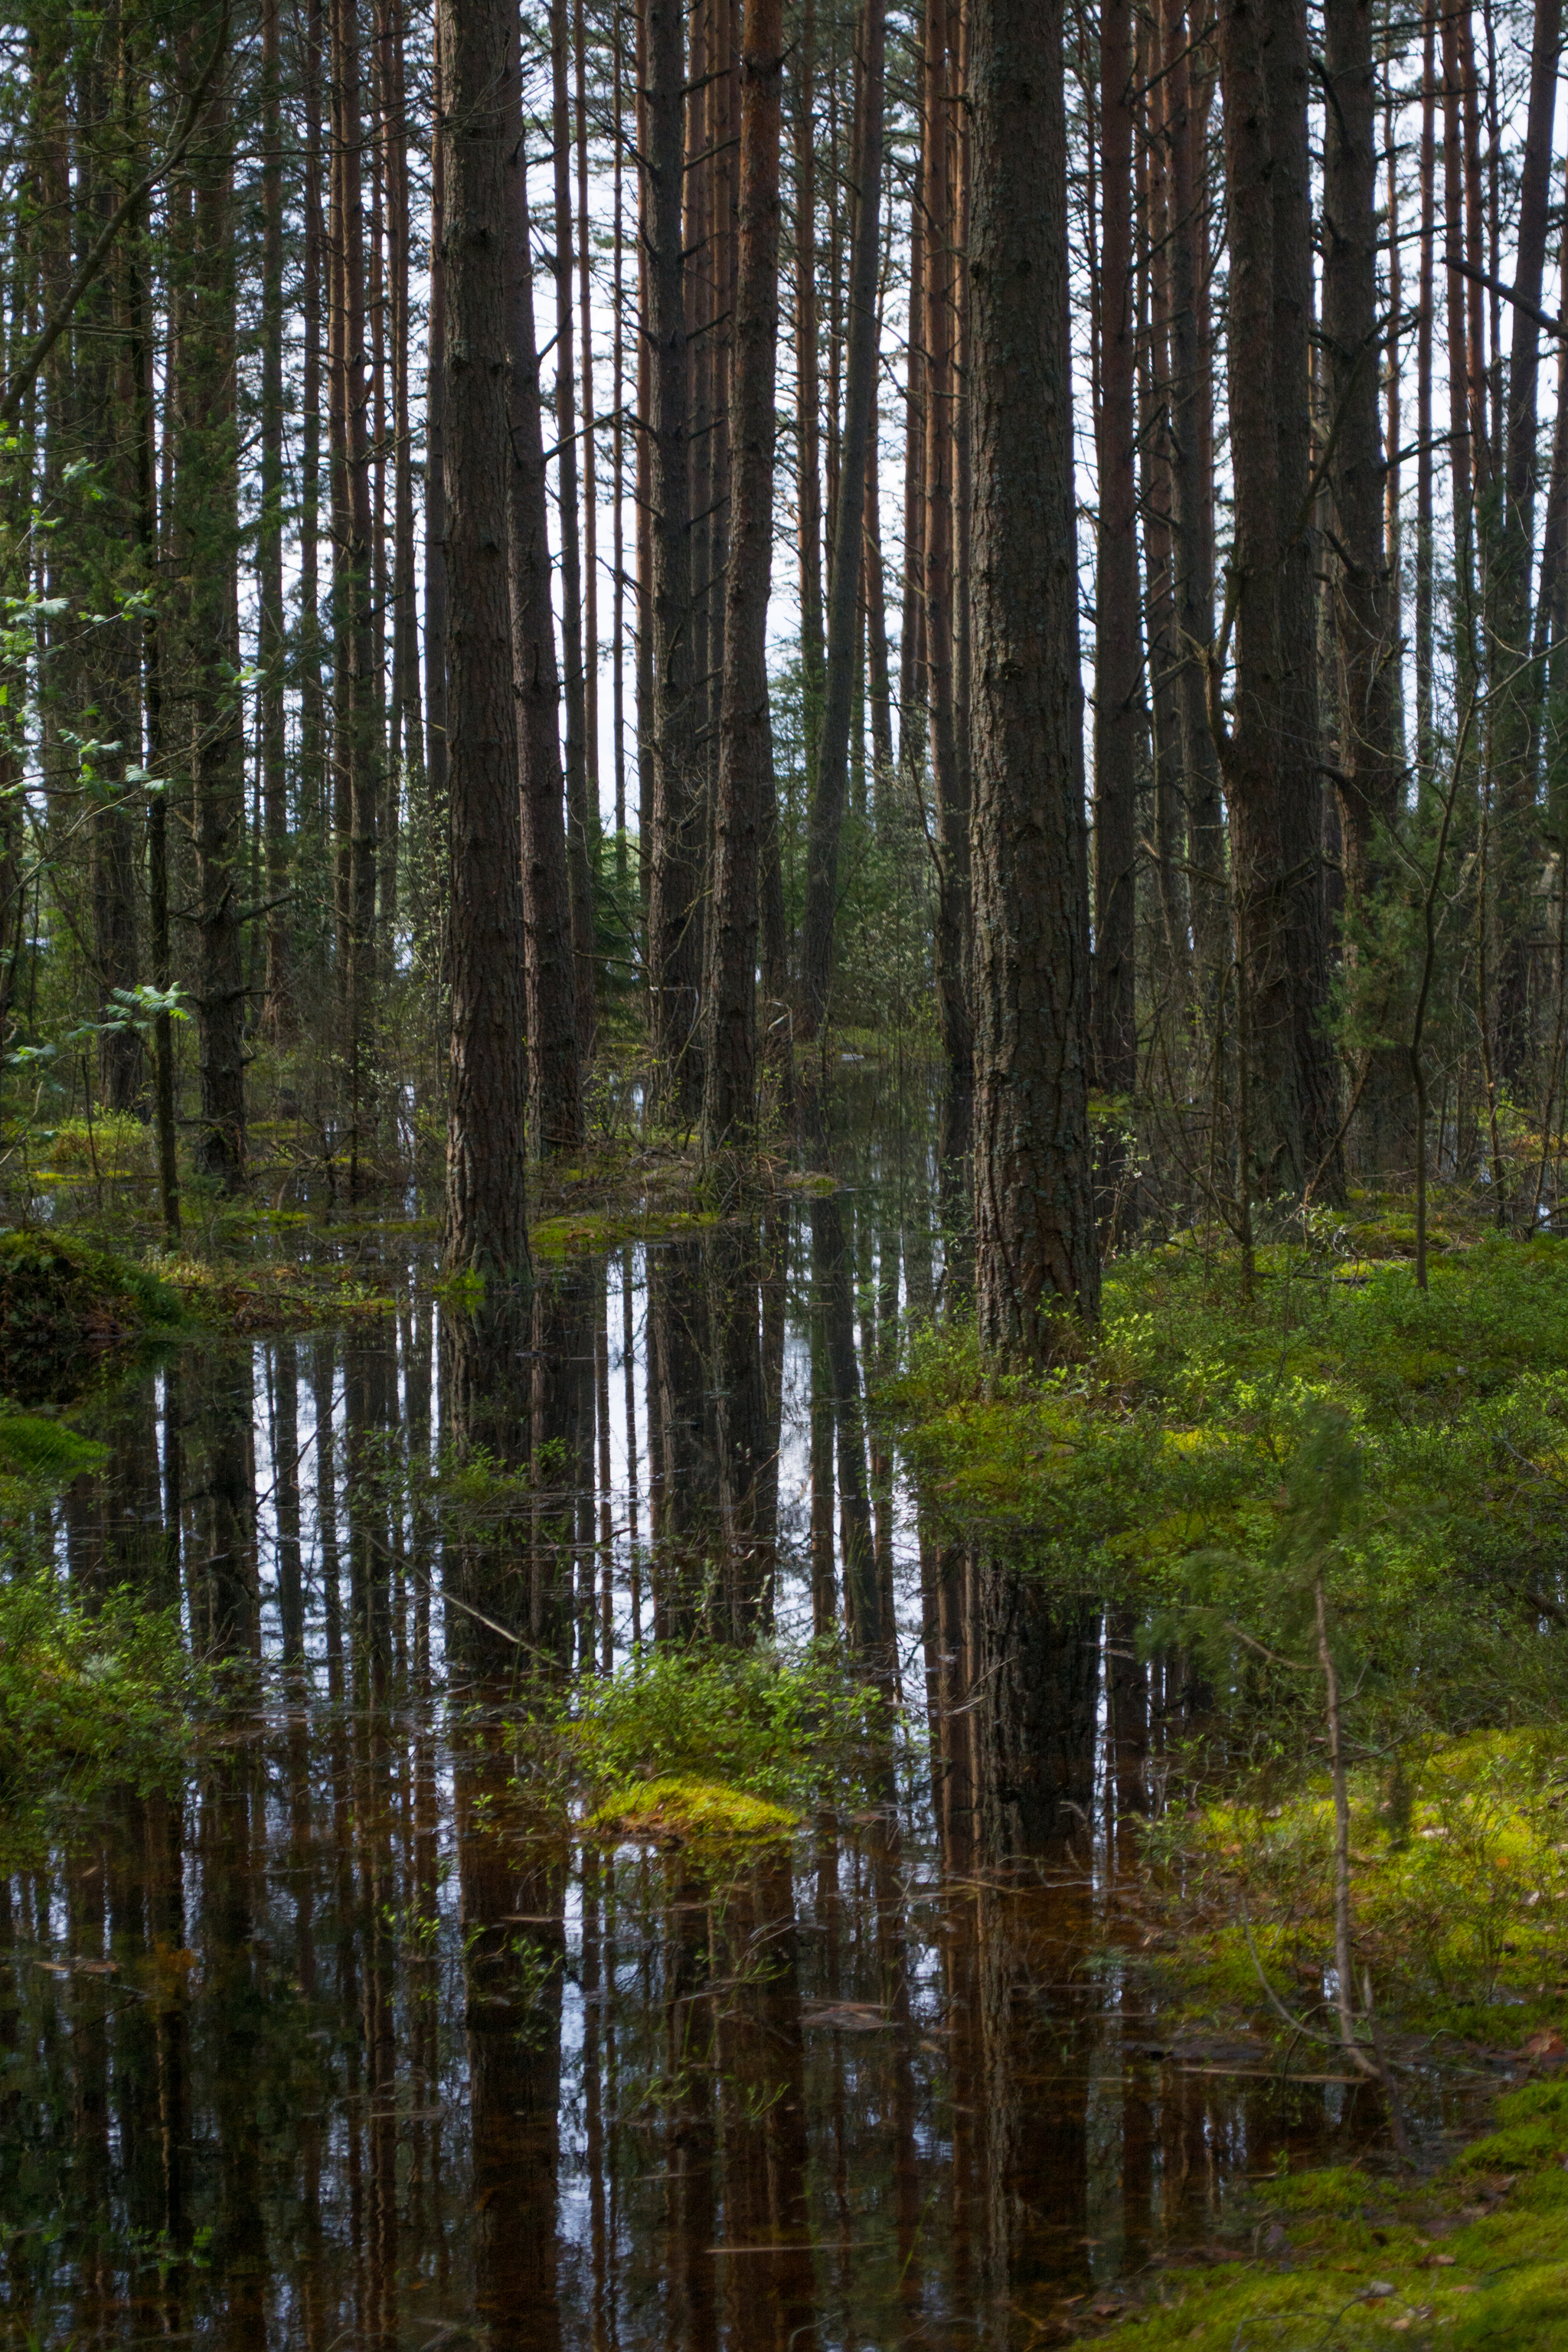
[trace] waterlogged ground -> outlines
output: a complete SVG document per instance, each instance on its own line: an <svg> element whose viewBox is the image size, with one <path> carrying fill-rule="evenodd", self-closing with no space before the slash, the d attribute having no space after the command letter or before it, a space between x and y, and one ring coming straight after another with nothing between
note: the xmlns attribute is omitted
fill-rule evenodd
<svg viewBox="0 0 1568 2352"><path fill-rule="evenodd" d="M0 1911L0 2341L19 2345L712 2347L1032 2346L1099 2326L1251 2242L1247 2181L1290 2164L1383 2156L1378 2094L1328 2074L1279 2081L1263 2048L1184 2036L1152 2006L1131 1876L1120 1874L1102 1627L1090 1604L1053 1635L1063 1672L1020 1696L972 1649L950 1589L966 1571L931 1546L863 1406L864 1378L942 1277L927 1211L887 1182L795 1208L752 1234L726 1229L575 1262L542 1289L499 1391L474 1400L413 1242L363 1243L399 1312L342 1335L189 1345L129 1377L85 1419L112 1457L54 1507L47 1536L78 1591L127 1580L179 1601L190 1642L237 1661L252 1699L184 1790L112 1801L9 1878ZM578 1677L607 1673L692 1608L749 1614L786 1642L838 1623L857 1591L891 1612L902 1715L879 1789L744 1853L550 1832L518 1706L530 1593L568 1595L555 1648ZM489 1588L474 1583L475 1512L439 1475L464 1412L532 1473L531 1501L479 1534L506 1558ZM975 1757L1009 1753L1009 1709L1057 1755L1062 1805L971 1803ZM1409 2124L1428 2148L1459 2120L1458 2093L1415 2080ZM1151 1759L1124 1807L1158 1787L1164 1698L1157 1677L1143 1730Z"/></svg>

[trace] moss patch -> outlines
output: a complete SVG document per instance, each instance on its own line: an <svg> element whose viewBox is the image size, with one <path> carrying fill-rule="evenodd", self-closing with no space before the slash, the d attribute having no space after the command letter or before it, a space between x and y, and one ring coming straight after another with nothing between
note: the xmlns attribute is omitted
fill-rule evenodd
<svg viewBox="0 0 1568 2352"><path fill-rule="evenodd" d="M107 1360L150 1329L174 1326L180 1318L179 1299L161 1278L50 1231L26 1230L0 1235L0 1390L27 1404L65 1398L79 1391Z"/></svg>
<svg viewBox="0 0 1568 2352"><path fill-rule="evenodd" d="M798 1816L768 1800L724 1784L686 1778L666 1777L622 1787L595 1810L587 1826L600 1833L633 1839L736 1841L788 1837L797 1825Z"/></svg>
<svg viewBox="0 0 1568 2352"><path fill-rule="evenodd" d="M315 1265L262 1261L238 1265L181 1256L163 1261L159 1269L193 1318L205 1326L246 1336L341 1325L355 1319L378 1319L395 1311L395 1299L366 1284L354 1265L341 1264Z"/></svg>
<svg viewBox="0 0 1568 2352"><path fill-rule="evenodd" d="M1352 2169L1280 2179L1259 2189L1254 2217L1266 2256L1199 2273L1170 2273L1127 2305L1137 2315L1141 2345L1198 2347L1198 2352L1331 2352L1336 2346L1487 2347L1489 2352L1545 2352L1568 2341L1568 2083L1546 2079L1507 2095L1498 2103L1498 2131L1474 2144L1437 2179L1405 2186L1379 2181Z"/></svg>

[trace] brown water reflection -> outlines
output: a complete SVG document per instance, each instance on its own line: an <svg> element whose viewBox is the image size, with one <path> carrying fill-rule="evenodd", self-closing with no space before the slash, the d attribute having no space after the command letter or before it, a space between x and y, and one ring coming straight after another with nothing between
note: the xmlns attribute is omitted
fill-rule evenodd
<svg viewBox="0 0 1568 2352"><path fill-rule="evenodd" d="M689 2352L1033 2343L1118 2287L1155 2294L1167 2259L1218 2244L1245 2175L1377 2140L1382 2123L1365 2091L1235 2076L1171 2061L1127 1956L1113 1869L1117 1814L1143 1803L1168 1703L1092 1601L1054 1612L1006 1566L931 1546L864 1408L864 1364L887 1360L899 1316L932 1288L930 1236L873 1194L819 1202L754 1234L731 1231L576 1266L510 1316L443 1318L395 1265L408 1302L395 1321L348 1336L193 1349L124 1382L96 1413L113 1460L61 1502L51 1527L61 1570L84 1593L120 1579L181 1599L193 1641L247 1664L253 1718L182 1793L123 1801L5 1886L0 1937L0 2340L59 2345L679 2347ZM521 1657L597 1673L642 1640L704 1626L731 1638L837 1623L896 1680L909 1711L880 1802L715 1874L673 1851L542 1842L515 1692ZM456 1542L428 1470L454 1442L535 1470L527 1504Z"/></svg>

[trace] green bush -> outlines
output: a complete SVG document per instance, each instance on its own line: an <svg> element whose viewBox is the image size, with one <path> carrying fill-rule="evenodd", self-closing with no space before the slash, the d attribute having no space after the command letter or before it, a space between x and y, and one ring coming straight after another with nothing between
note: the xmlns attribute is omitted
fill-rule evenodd
<svg viewBox="0 0 1568 2352"><path fill-rule="evenodd" d="M882 1702L849 1672L844 1654L831 1643L815 1642L794 1654L765 1645L744 1650L667 1643L638 1651L614 1676L582 1683L564 1732L575 1765L597 1803L611 1799L625 1811L645 1783L722 1784L790 1811L845 1790L857 1779L871 1754Z"/></svg>

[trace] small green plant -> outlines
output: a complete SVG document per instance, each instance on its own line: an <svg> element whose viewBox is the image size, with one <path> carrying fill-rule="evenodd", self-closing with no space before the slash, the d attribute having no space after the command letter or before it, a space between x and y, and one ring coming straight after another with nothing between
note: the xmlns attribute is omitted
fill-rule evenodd
<svg viewBox="0 0 1568 2352"><path fill-rule="evenodd" d="M638 1653L614 1676L584 1684L577 1696L577 1711L563 1727L574 1759L595 1802L611 1801L625 1811L652 1788L703 1791L688 1805L711 1804L715 1787L779 1808L785 1821L801 1805L847 1790L864 1769L871 1756L881 1703L855 1675L837 1643L815 1641L794 1653L765 1645L738 1651L716 1645L664 1643Z"/></svg>

